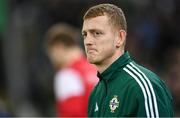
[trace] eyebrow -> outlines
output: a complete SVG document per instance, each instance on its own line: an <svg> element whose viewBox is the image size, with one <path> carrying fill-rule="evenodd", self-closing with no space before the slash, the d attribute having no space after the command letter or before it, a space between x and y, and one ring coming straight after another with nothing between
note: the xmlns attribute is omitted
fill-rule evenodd
<svg viewBox="0 0 180 118"><path fill-rule="evenodd" d="M88 29L90 30L86 30L92 33L98 31L102 31L99 29ZM82 29L82 34L87 32L83 30Z"/></svg>

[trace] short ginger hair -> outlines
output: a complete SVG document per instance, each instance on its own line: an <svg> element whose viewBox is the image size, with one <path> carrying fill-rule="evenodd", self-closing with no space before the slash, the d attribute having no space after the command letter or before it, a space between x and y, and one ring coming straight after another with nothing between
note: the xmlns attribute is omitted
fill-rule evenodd
<svg viewBox="0 0 180 118"><path fill-rule="evenodd" d="M94 6L88 9L83 18L83 20L89 19L90 18L94 18L94 17L107 15L109 19L109 22L113 27L124 30L127 32L127 24L125 16L122 10L122 9L115 5L111 4L100 4L95 6Z"/></svg>

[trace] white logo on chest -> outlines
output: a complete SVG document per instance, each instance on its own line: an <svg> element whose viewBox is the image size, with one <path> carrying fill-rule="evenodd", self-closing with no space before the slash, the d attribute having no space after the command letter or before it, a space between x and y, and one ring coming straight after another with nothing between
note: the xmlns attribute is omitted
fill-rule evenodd
<svg viewBox="0 0 180 118"><path fill-rule="evenodd" d="M118 95L114 95L114 96L110 101L109 106L112 113L114 113L114 111L117 110L115 109L119 107L119 102L117 96Z"/></svg>

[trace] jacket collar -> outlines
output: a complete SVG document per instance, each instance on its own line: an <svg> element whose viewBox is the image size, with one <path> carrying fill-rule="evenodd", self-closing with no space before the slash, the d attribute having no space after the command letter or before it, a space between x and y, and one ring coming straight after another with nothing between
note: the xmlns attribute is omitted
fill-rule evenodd
<svg viewBox="0 0 180 118"><path fill-rule="evenodd" d="M119 68L123 68L125 64L126 65L130 60L130 56L128 52L127 51L122 55L114 62L103 72L100 74L98 71L97 76L99 77L100 81L101 79L106 80L113 79L111 77L115 71L116 72Z"/></svg>

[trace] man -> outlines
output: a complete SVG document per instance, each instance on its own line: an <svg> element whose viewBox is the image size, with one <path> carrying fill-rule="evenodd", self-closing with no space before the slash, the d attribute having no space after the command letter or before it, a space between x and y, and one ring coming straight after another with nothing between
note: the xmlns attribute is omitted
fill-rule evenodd
<svg viewBox="0 0 180 118"><path fill-rule="evenodd" d="M96 66L98 70L99 83L97 85L94 89L89 99L88 112L88 117L168 117L173 116L172 103L172 98L167 88L164 83L160 80L158 76L149 70L139 65L132 60L128 52L124 50L125 46L127 31L127 26L125 17L123 11L118 7L114 5L110 4L102 4L91 7L86 13L83 18L84 19L82 31L82 34L84 38L84 43L88 61Z"/></svg>
<svg viewBox="0 0 180 118"><path fill-rule="evenodd" d="M47 32L47 46L48 54L50 59L57 71L57 73L55 77L54 88L55 86L55 93L57 101L57 108L58 116L63 117L75 117L73 116L83 117L87 116L87 112L88 100L89 94L97 80L95 67L91 65L87 62L85 57L84 57L82 49L79 47L77 39L79 38L77 34L77 29L67 24L59 23L60 24L56 24L50 28Z"/></svg>

